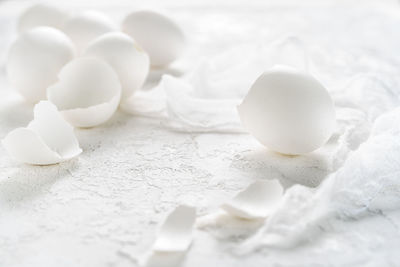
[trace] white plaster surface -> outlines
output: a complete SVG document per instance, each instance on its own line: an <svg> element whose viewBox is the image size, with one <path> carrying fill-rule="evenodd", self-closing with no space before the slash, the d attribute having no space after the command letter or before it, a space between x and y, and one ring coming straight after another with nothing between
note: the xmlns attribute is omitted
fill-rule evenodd
<svg viewBox="0 0 400 267"><path fill-rule="evenodd" d="M184 57L167 71L195 88L204 99L216 97L228 106L236 101L257 71L271 62L293 64L310 71L328 87L335 101L338 118L337 130L327 145L312 153L297 157L287 157L268 151L247 134L241 133L236 117L216 116L218 123L193 116L187 117L195 121L180 120L179 101L170 101L164 110L164 97L140 100L149 107L160 104L160 112L135 110L134 115L118 111L109 122L96 128L75 130L83 151L78 158L61 164L43 167L20 164L12 159L0 147L0 266L14 267L18 266L137 266L154 241L158 226L169 212L181 203L198 207L198 218L192 246L180 264L185 267L210 266L400 266L400 111L398 107L400 91L400 31L400 5L395 1L368 1L308 2L301 6L295 2L235 1L229 4L223 1L190 3L176 0L150 4L163 5L183 26L188 36L188 49ZM0 137L5 136L10 130L27 124L32 118L32 106L26 103L6 84L4 69L6 50L15 35L15 19L28 2L0 1L0 85ZM287 190L281 207L265 221L239 220L222 212L218 207L256 179L270 179L277 178ZM95 7L107 12L119 22L129 9L141 6L136 2L83 4L78 1L70 1L65 7L73 9ZM153 71L146 86L147 90L157 84L161 71ZM214 103L199 101L206 106Z"/></svg>

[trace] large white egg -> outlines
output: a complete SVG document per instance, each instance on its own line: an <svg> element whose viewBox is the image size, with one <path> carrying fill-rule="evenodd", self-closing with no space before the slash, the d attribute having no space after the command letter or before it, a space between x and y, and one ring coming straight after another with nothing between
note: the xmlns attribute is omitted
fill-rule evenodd
<svg viewBox="0 0 400 267"><path fill-rule="evenodd" d="M118 28L113 21L103 13L96 11L90 10L72 17L66 21L63 30L66 34L70 37L77 47L77 51L80 53L84 51L89 43L96 38L101 35L108 32L114 31Z"/></svg>
<svg viewBox="0 0 400 267"><path fill-rule="evenodd" d="M61 29L63 25L68 18L69 17L69 13L62 10L54 6L46 4L35 4L24 11L20 17L18 21L17 29L20 33L33 28L40 26L47 26L56 28Z"/></svg>
<svg viewBox="0 0 400 267"><path fill-rule="evenodd" d="M113 67L119 77L122 88L122 94L121 99L127 99L136 91L141 88L148 74L150 65L148 56L135 42L132 38L125 34L120 32L112 32L103 35L94 40L88 47L84 55L93 56L102 59Z"/></svg>
<svg viewBox="0 0 400 267"><path fill-rule="evenodd" d="M20 35L10 48L6 64L8 81L12 88L16 89L28 102L37 102L46 98L46 88L50 85L57 81L57 75L60 69L68 62L74 58L74 46L71 40L62 32L54 28L48 27L37 27Z"/></svg>
<svg viewBox="0 0 400 267"><path fill-rule="evenodd" d="M122 26L122 30L129 35L141 45L145 51L149 54L151 65L160 67L168 65L180 56L184 49L184 35L182 30L175 22L165 15L157 12L144 10L146 11L141 11L133 12L124 19Z"/></svg>
<svg viewBox="0 0 400 267"><path fill-rule="evenodd" d="M248 94L238 108L239 114L242 122L245 127L257 140L272 150L283 154L296 155L310 152L325 144L332 134L335 126L335 112L333 102L328 92L322 84L313 77L305 73L292 69L284 67L275 67L261 75L252 86Z"/></svg>
<svg viewBox="0 0 400 267"><path fill-rule="evenodd" d="M69 62L59 73L59 81L47 89L47 96L50 102L54 103L66 120L76 127L92 127L100 124L108 120L116 110L120 102L121 86L117 75L111 66L102 60L96 58L82 57Z"/></svg>

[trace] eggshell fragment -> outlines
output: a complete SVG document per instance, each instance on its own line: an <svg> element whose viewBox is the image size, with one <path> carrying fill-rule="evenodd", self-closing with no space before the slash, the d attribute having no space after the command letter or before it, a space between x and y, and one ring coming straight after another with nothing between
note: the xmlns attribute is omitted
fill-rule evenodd
<svg viewBox="0 0 400 267"><path fill-rule="evenodd" d="M61 29L63 25L68 18L70 14L54 6L49 5L40 3L41 4L36 4L30 7L23 12L18 21L17 29L20 33L34 28L40 26L47 26L56 28Z"/></svg>
<svg viewBox="0 0 400 267"><path fill-rule="evenodd" d="M136 91L141 88L148 74L150 64L148 55L137 45L133 39L124 33L116 32L110 32L112 33L107 33L99 37L90 43L85 53L86 55L99 58L107 62L116 72L120 80L122 88L122 99L127 99Z"/></svg>
<svg viewBox="0 0 400 267"><path fill-rule="evenodd" d="M25 128L18 128L12 131L2 140L2 144L10 155L21 162L37 165L44 165L53 164L68 160L80 154L82 151L74 134L73 127L66 122L53 104L47 101L42 101L35 105L34 112L34 120Z"/></svg>
<svg viewBox="0 0 400 267"><path fill-rule="evenodd" d="M272 150L285 154L294 155L307 153L316 149L325 144L332 134L335 126L335 112L333 102L328 92L320 82L310 75L287 67L275 67L260 76L251 87L248 94L238 108L239 115L244 126L258 141Z"/></svg>
<svg viewBox="0 0 400 267"><path fill-rule="evenodd" d="M109 32L114 31L118 28L113 21L104 14L100 12L96 11L87 11L70 18L66 21L63 30L72 40L75 44L79 53L82 53L91 41L103 34Z"/></svg>
<svg viewBox="0 0 400 267"><path fill-rule="evenodd" d="M282 198L283 194L283 189L278 180L262 180L254 182L250 185L244 190L239 193L229 202L222 205L222 208L229 213L237 217L247 219L261 219L267 217L278 205Z"/></svg>
<svg viewBox="0 0 400 267"><path fill-rule="evenodd" d="M74 57L74 46L71 40L62 32L54 28L48 27L37 27L20 35L16 41L12 45L9 52L6 66L7 70L7 76L10 86L18 91L27 101L35 103L46 98L46 88L57 80L57 74L62 67Z"/></svg>
<svg viewBox="0 0 400 267"><path fill-rule="evenodd" d="M150 61L152 66L166 66L172 62L180 56L184 49L184 35L182 30L175 22L165 15L154 11L146 10L133 12L124 19L122 26L122 30L136 40L150 56Z"/></svg>
<svg viewBox="0 0 400 267"><path fill-rule="evenodd" d="M160 252L179 252L187 250L190 245L192 240L192 236L193 226L195 221L196 215L196 208L183 205L177 207L173 212L169 214L164 223L161 227L156 240L153 246L153 251Z"/></svg>
<svg viewBox="0 0 400 267"><path fill-rule="evenodd" d="M56 105L65 119L75 126L80 127L90 127L98 125L108 120L116 110L120 102L121 86L117 75L110 65L103 61L95 58L82 57L74 60L67 64L59 73L59 81L47 89L47 96L50 101Z"/></svg>

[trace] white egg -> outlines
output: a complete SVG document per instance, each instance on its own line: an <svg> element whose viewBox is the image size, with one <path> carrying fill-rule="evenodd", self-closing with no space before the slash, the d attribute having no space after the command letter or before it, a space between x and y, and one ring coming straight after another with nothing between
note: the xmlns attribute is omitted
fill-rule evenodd
<svg viewBox="0 0 400 267"><path fill-rule="evenodd" d="M239 114L242 122L245 127L257 140L272 150L283 154L296 155L310 152L325 144L332 134L335 126L335 112L333 102L328 92L321 83L311 76L307 74L290 68L282 67L275 67L260 76L251 87L248 94L238 108Z"/></svg>
<svg viewBox="0 0 400 267"><path fill-rule="evenodd" d="M73 127L65 121L54 105L47 101L42 101L34 106L34 118L27 127L18 128L10 132L2 141L2 143L6 150L11 156L19 161L30 164L41 165L55 164L64 161L68 160L79 155L82 151L75 136Z"/></svg>
<svg viewBox="0 0 400 267"><path fill-rule="evenodd" d="M16 41L12 45L9 51L6 67L7 69L7 76L10 86L20 92L25 99L30 102L36 102L46 98L46 88L50 85L57 81L57 75L60 69L68 62L74 58L74 46L71 40L62 32L54 28L48 27L37 27L20 35Z"/></svg>
<svg viewBox="0 0 400 267"><path fill-rule="evenodd" d="M141 88L148 74L150 65L148 56L135 42L132 38L125 34L120 32L112 32L103 35L91 42L86 51L85 55L97 57L105 61L113 67L119 77L122 88L122 92L121 99L127 99L136 91Z"/></svg>
<svg viewBox="0 0 400 267"><path fill-rule="evenodd" d="M72 40L75 44L79 53L83 52L91 41L103 34L109 32L114 31L118 28L111 19L101 12L95 11L90 10L77 15L72 17L66 21L63 30Z"/></svg>
<svg viewBox="0 0 400 267"><path fill-rule="evenodd" d="M166 15L152 11L138 11L130 14L124 19L122 26L122 30L129 35L141 45L145 51L149 54L151 65L160 67L168 65L180 56L184 49L184 34L180 27Z"/></svg>
<svg viewBox="0 0 400 267"><path fill-rule="evenodd" d="M82 57L73 60L60 70L59 77L59 81L47 89L47 96L50 101L55 104L65 119L75 126L80 127L92 127L100 124L108 120L116 110L120 102L121 86L117 75L110 65L103 61L96 58Z"/></svg>
<svg viewBox="0 0 400 267"><path fill-rule="evenodd" d="M54 6L49 5L45 4L35 4L27 9L19 18L17 28L20 33L33 28L40 26L47 26L56 28L61 29L63 25L68 18L69 17L69 13L62 10Z"/></svg>

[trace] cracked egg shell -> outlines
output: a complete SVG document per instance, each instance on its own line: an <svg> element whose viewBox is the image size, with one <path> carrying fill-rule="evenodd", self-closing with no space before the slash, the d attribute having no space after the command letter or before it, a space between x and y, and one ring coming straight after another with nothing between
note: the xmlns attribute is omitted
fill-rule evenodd
<svg viewBox="0 0 400 267"><path fill-rule="evenodd" d="M140 46L149 54L151 66L163 67L168 65L180 56L184 49L184 44L185 40L183 32L179 26L174 21L164 14L148 10L144 10L142 11L132 12L125 18L122 24L122 30L129 35L140 44Z"/></svg>
<svg viewBox="0 0 400 267"><path fill-rule="evenodd" d="M122 89L121 100L128 99L133 93L141 88L145 81L149 72L150 63L149 62L149 58L146 52L140 48L130 36L120 32L110 32L112 33L107 33L97 38L92 42L89 45L85 53L85 55L99 58L107 62L112 67L113 67L119 78L121 83Z"/></svg>
<svg viewBox="0 0 400 267"><path fill-rule="evenodd" d="M17 90L27 101L35 103L46 98L46 88L57 80L57 75L60 69L68 62L73 59L75 51L73 43L63 32L51 27L38 27L31 30L27 31L20 35L10 48L6 65L8 81L11 87Z"/></svg>
<svg viewBox="0 0 400 267"><path fill-rule="evenodd" d="M108 17L104 14L97 11L89 10L77 15L70 18L66 21L63 27L63 31L68 35L75 44L79 53L79 54L83 52L91 41L100 36L108 32L115 31L117 28L116 24Z"/></svg>
<svg viewBox="0 0 400 267"><path fill-rule="evenodd" d="M117 75L110 65L100 59L85 57L81 57L70 62L59 72L59 81L47 89L47 96L50 101L56 105L66 120L76 127L92 127L105 122L113 115L119 105L121 93L121 86Z"/></svg>
<svg viewBox="0 0 400 267"><path fill-rule="evenodd" d="M51 5L40 3L31 6L23 12L19 18L18 22L17 27L19 33L41 26L47 26L56 28L61 29L63 25L68 18L70 14L60 9Z"/></svg>
<svg viewBox="0 0 400 267"><path fill-rule="evenodd" d="M270 149L283 154L294 155L302 154L310 152L320 147L326 143L332 134L335 126L335 111L333 102L328 92L323 85L312 76L288 67L274 67L260 76L251 87L247 95L238 108L240 118L245 128L261 143Z"/></svg>
<svg viewBox="0 0 400 267"><path fill-rule="evenodd" d="M35 165L46 165L59 163L70 159L79 155L82 151L74 134L73 127L65 121L54 105L47 101L42 101L34 106L34 118L27 127L22 128L18 128L10 132L2 141L2 143L8 153L14 158L22 162Z"/></svg>

